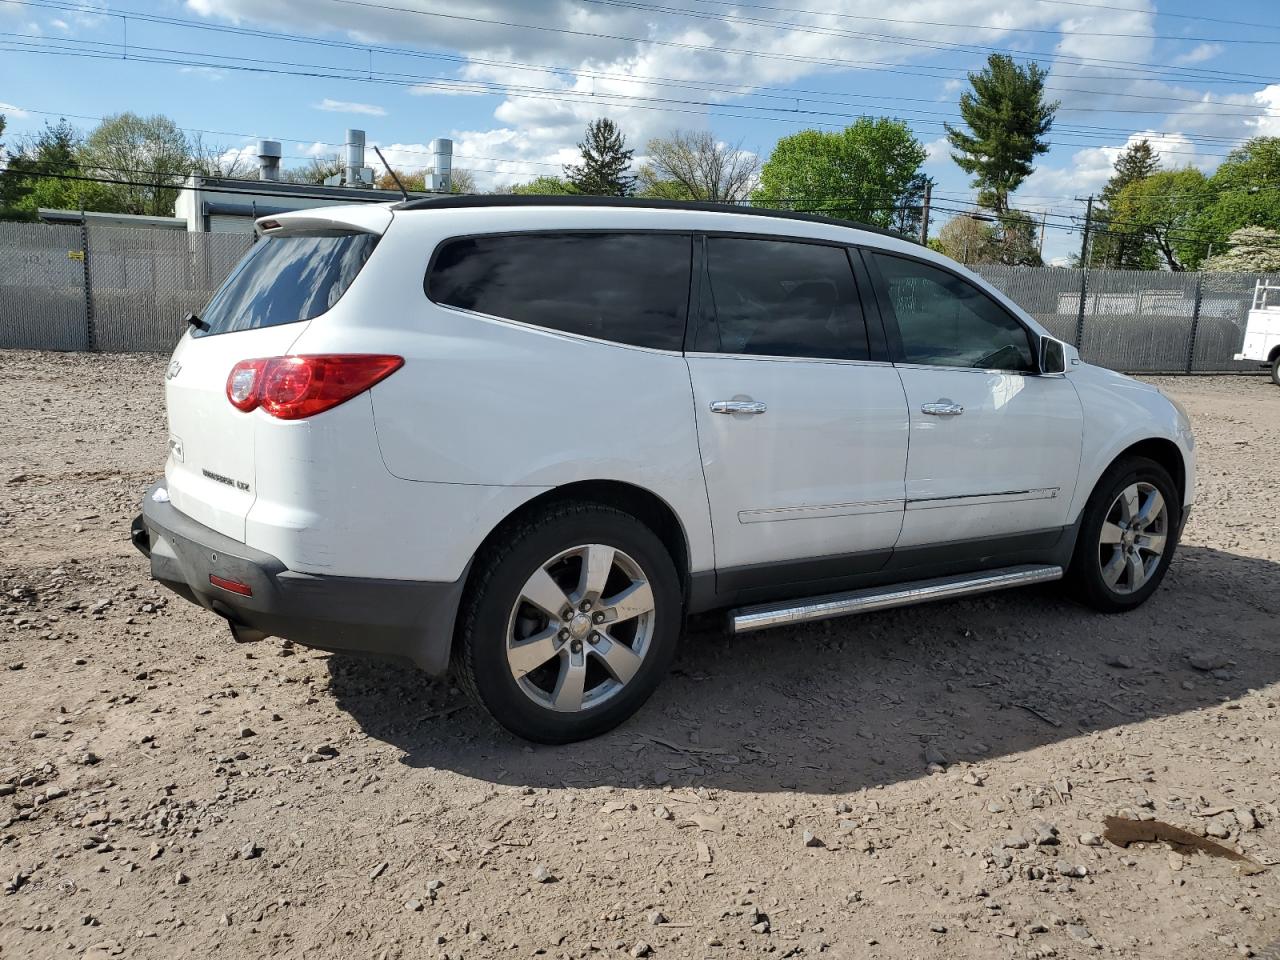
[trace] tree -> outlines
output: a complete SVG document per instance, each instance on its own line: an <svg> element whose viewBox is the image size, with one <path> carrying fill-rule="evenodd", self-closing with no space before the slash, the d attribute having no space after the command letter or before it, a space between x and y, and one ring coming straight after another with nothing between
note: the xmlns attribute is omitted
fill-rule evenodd
<svg viewBox="0 0 1280 960"><path fill-rule="evenodd" d="M252 177L256 168L254 159L243 150L235 150L219 145L206 146L201 134L196 134L190 141L192 171L203 176L236 179L247 179Z"/></svg>
<svg viewBox="0 0 1280 960"><path fill-rule="evenodd" d="M998 217L996 244L994 252L995 262L1007 265L1032 266L1043 266L1038 240L1039 226L1034 217L1024 211L1009 210Z"/></svg>
<svg viewBox="0 0 1280 960"><path fill-rule="evenodd" d="M511 184L497 188L494 192L500 194L546 196L572 195L577 192L568 182L561 178L548 175L542 175L526 183Z"/></svg>
<svg viewBox="0 0 1280 960"><path fill-rule="evenodd" d="M1238 272L1251 273L1280 272L1280 232L1264 227L1246 227L1235 231L1228 237L1227 244L1228 248L1225 252L1206 259L1201 265L1202 270L1213 272Z"/></svg>
<svg viewBox="0 0 1280 960"><path fill-rule="evenodd" d="M1089 265L1122 269L1153 269L1156 265L1156 252L1151 242L1138 231L1123 224L1113 224L1113 211L1120 195L1124 188L1157 172L1160 167L1159 156L1146 138L1134 142L1118 155L1113 166L1113 173L1101 193L1099 202L1094 209L1094 238L1090 246Z"/></svg>
<svg viewBox="0 0 1280 960"><path fill-rule="evenodd" d="M933 178L919 172L906 187L898 200L897 208L893 211L889 225L890 228L904 235L914 237L919 236L922 224L924 196L927 188L934 184Z"/></svg>
<svg viewBox="0 0 1280 960"><path fill-rule="evenodd" d="M94 207L114 212L163 216L172 216L178 188L192 169L191 147L187 138L172 120L160 114L146 118L127 112L105 118L86 138L79 152L80 164L86 175L110 181L103 196L104 206Z"/></svg>
<svg viewBox="0 0 1280 960"><path fill-rule="evenodd" d="M626 148L625 138L615 123L605 116L588 124L585 137L578 145L582 158L582 164L564 166L565 177L578 193L603 196L629 196L634 190L636 178L628 174L634 151Z"/></svg>
<svg viewBox="0 0 1280 960"><path fill-rule="evenodd" d="M411 171L395 170L406 190L412 192L427 192L426 177L435 171L433 166ZM474 175L469 170L462 168L453 168L451 172L449 194L472 194L477 192ZM395 180L390 174L384 172L375 182L376 188L386 190L399 190Z"/></svg>
<svg viewBox="0 0 1280 960"><path fill-rule="evenodd" d="M755 183L760 167L759 157L742 149L742 143L730 144L718 142L710 132L674 130L668 137L651 139L647 145L649 162L640 169L639 182L643 193L674 199L733 203L747 199Z"/></svg>
<svg viewBox="0 0 1280 960"><path fill-rule="evenodd" d="M947 138L953 150L952 159L966 172L973 176L972 184L979 190L978 203L1000 215L1009 209L1009 197L1033 171L1033 159L1050 149L1045 137L1051 129L1059 104L1044 102L1045 71L1035 61L1022 66L1005 54L991 54L983 71L967 74L972 90L962 94L958 104L969 133L945 123Z"/></svg>
<svg viewBox="0 0 1280 960"><path fill-rule="evenodd" d="M862 118L841 132L806 130L780 140L761 169L759 188L752 193L753 204L822 214L888 228L892 224L895 212L919 185L919 169L926 158L926 151L904 123L886 118Z"/></svg>
<svg viewBox="0 0 1280 960"><path fill-rule="evenodd" d="M1197 219L1197 232L1221 248L1232 232L1247 226L1259 226L1280 230L1280 137L1257 137L1232 151L1219 167L1210 180L1211 197L1204 211Z"/></svg>
<svg viewBox="0 0 1280 960"><path fill-rule="evenodd" d="M70 209L100 209L107 201L107 188L101 184L75 178L83 175L79 157L83 142L81 133L63 118L55 124L47 122L40 132L23 140L20 149L9 157L4 187L5 195L0 204L8 218L36 220L39 208Z"/></svg>
<svg viewBox="0 0 1280 960"><path fill-rule="evenodd" d="M930 242L930 247L963 264L970 265L998 262L995 253L998 246L997 230L986 218L982 219L966 214L960 214L948 220Z"/></svg>
<svg viewBox="0 0 1280 960"><path fill-rule="evenodd" d="M320 157L315 157L302 167L293 167L282 170L280 176L281 181L304 184L322 184L329 177L343 173L345 166L343 159L337 154Z"/></svg>
<svg viewBox="0 0 1280 960"><path fill-rule="evenodd" d="M1132 230L1139 236L1151 240L1168 270L1179 271L1194 268L1206 254L1208 242L1196 229L1197 218L1211 195L1208 179L1198 169L1188 167L1177 171L1161 171L1127 185L1118 194L1111 215L1113 224Z"/></svg>

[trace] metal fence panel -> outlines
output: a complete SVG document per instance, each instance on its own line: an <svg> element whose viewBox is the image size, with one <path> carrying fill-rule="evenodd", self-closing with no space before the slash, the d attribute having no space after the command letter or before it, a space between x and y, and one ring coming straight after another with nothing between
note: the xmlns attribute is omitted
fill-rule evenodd
<svg viewBox="0 0 1280 960"><path fill-rule="evenodd" d="M1233 361L1231 357L1242 349L1249 310L1252 304L1256 283L1260 278L1275 281L1280 278L1278 274L1243 274L1203 273L1202 278L1200 310L1188 372L1211 372L1234 369L1258 369L1257 363Z"/></svg>
<svg viewBox="0 0 1280 960"><path fill-rule="evenodd" d="M183 319L188 312L201 310L254 239L250 235L205 233L96 226L89 228L89 265L92 315L97 349L112 352L171 350L183 331Z"/></svg>
<svg viewBox="0 0 1280 960"><path fill-rule="evenodd" d="M1082 270L1075 269L1056 269L1032 268L998 265L980 265L972 269L1029 313L1049 331L1052 336L1070 343L1075 343Z"/></svg>
<svg viewBox="0 0 1280 960"><path fill-rule="evenodd" d="M19 348L65 350L83 350L89 347L86 321L82 237L80 229L74 226L8 222L0 222L0 348Z"/></svg>

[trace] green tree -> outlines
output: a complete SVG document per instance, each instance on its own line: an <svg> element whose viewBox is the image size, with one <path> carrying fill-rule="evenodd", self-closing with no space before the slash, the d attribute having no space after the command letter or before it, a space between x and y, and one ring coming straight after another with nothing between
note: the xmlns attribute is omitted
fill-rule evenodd
<svg viewBox="0 0 1280 960"><path fill-rule="evenodd" d="M626 147L625 137L613 121L605 116L588 124L584 140L577 144L582 158L581 164L564 166L565 177L577 193L604 196L628 196L634 192L636 178L628 173L634 152Z"/></svg>
<svg viewBox="0 0 1280 960"><path fill-rule="evenodd" d="M1209 182L1202 172L1191 167L1173 171L1161 171L1127 185L1120 190L1110 214L1113 224L1151 242L1168 269L1174 271L1194 269L1205 256L1209 241L1197 229L1197 220L1211 196Z"/></svg>
<svg viewBox="0 0 1280 960"><path fill-rule="evenodd" d="M1044 99L1045 70L1034 61L1022 66L1005 54L991 54L983 71L967 74L972 89L960 95L959 110L969 132L945 123L947 138L953 150L952 159L973 178L972 183L979 191L978 203L1001 215L1009 208L1009 197L1033 171L1033 159L1050 149L1046 137L1052 126L1059 102L1046 103Z"/></svg>
<svg viewBox="0 0 1280 960"><path fill-rule="evenodd" d="M1039 250L1039 225L1033 216L1021 210L1008 210L997 218L997 240L994 252L995 261L1007 265L1034 266L1044 266Z"/></svg>
<svg viewBox="0 0 1280 960"><path fill-rule="evenodd" d="M1124 269L1154 269L1156 265L1156 252L1152 243L1138 231L1123 224L1113 224L1113 211L1121 192L1124 188L1157 172L1160 167L1159 156L1145 137L1130 145L1118 155L1113 167L1113 173L1101 192L1100 198L1094 209L1094 238L1090 245L1090 266Z"/></svg>
<svg viewBox="0 0 1280 960"><path fill-rule="evenodd" d="M572 195L577 191L564 179L548 175L542 175L529 182L512 184L498 188L495 192L501 194L544 196Z"/></svg>
<svg viewBox="0 0 1280 960"><path fill-rule="evenodd" d="M473 194L477 192L474 174L469 170L462 168L452 168L450 178L450 194ZM433 166L411 171L395 170L406 190L412 192L423 192L427 190L426 177L433 172ZM376 188L386 190L399 190L395 180L389 173L384 172L375 182Z"/></svg>
<svg viewBox="0 0 1280 960"><path fill-rule="evenodd" d="M1213 272L1230 272L1259 273L1280 272L1280 231L1263 227L1247 227L1234 231L1228 238L1226 251L1211 257L1202 262L1201 269Z"/></svg>
<svg viewBox="0 0 1280 960"><path fill-rule="evenodd" d="M63 118L55 124L46 122L41 131L23 141L20 149L9 158L5 179L8 183L9 200L1 203L10 218L36 220L40 208L65 209L98 209L102 207L107 189L104 185L85 180L73 179L83 175L79 159L83 138L79 131Z"/></svg>
<svg viewBox="0 0 1280 960"><path fill-rule="evenodd" d="M1210 179L1211 198L1197 221L1198 232L1221 249L1229 235L1242 227L1257 226L1280 230L1280 137L1257 137L1232 151Z"/></svg>
<svg viewBox="0 0 1280 960"><path fill-rule="evenodd" d="M747 199L755 183L760 167L759 157L744 150L741 143L729 144L717 141L710 132L676 130L666 137L651 139L647 145L648 163L640 168L638 180L642 195L670 199L734 203Z"/></svg>
<svg viewBox="0 0 1280 960"><path fill-rule="evenodd" d="M191 145L184 133L171 119L162 115L144 117L127 112L105 118L86 138L78 153L81 167L86 174L108 181L100 209L123 213L162 216L172 216L178 188L194 166Z"/></svg>
<svg viewBox="0 0 1280 960"><path fill-rule="evenodd" d="M761 169L759 188L752 193L753 205L778 207L857 221L886 228L893 223L895 212L918 185L919 172L927 153L905 124L888 118L862 118L840 132L806 130L780 140Z"/></svg>

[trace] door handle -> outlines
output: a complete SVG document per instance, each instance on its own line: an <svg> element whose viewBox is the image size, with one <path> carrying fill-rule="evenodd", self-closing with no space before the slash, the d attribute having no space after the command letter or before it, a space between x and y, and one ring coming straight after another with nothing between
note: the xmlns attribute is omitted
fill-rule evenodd
<svg viewBox="0 0 1280 960"><path fill-rule="evenodd" d="M921 405L921 412L928 415L948 417L961 415L965 411L963 406L946 398L942 398L938 401Z"/></svg>
<svg viewBox="0 0 1280 960"><path fill-rule="evenodd" d="M720 414L747 414L758 415L767 412L767 406L764 402L747 400L721 400L710 402L710 412Z"/></svg>

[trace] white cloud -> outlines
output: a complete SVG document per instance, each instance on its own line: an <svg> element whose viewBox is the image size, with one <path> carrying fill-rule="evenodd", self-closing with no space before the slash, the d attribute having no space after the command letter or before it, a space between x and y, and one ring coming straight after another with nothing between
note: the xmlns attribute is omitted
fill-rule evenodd
<svg viewBox="0 0 1280 960"><path fill-rule="evenodd" d="M59 30L65 32L70 32L71 28L69 24L65 20L58 18L54 18L49 21L50 25Z"/></svg>
<svg viewBox="0 0 1280 960"><path fill-rule="evenodd" d="M1173 58L1172 62L1181 65L1190 65L1205 62L1216 57L1225 51L1225 46L1220 43L1201 43L1186 53Z"/></svg>
<svg viewBox="0 0 1280 960"><path fill-rule="evenodd" d="M342 101L325 98L318 103L313 105L314 109L328 112L347 113L381 117L387 115L386 109L378 105L346 101Z"/></svg>
<svg viewBox="0 0 1280 960"><path fill-rule="evenodd" d="M8 119L18 119L30 117L30 113L15 105L3 102L0 102L0 113L4 113Z"/></svg>
<svg viewBox="0 0 1280 960"><path fill-rule="evenodd" d="M197 76L210 81L215 82L223 80L225 75L224 71L216 68L205 66L184 66L179 68L180 73Z"/></svg>

